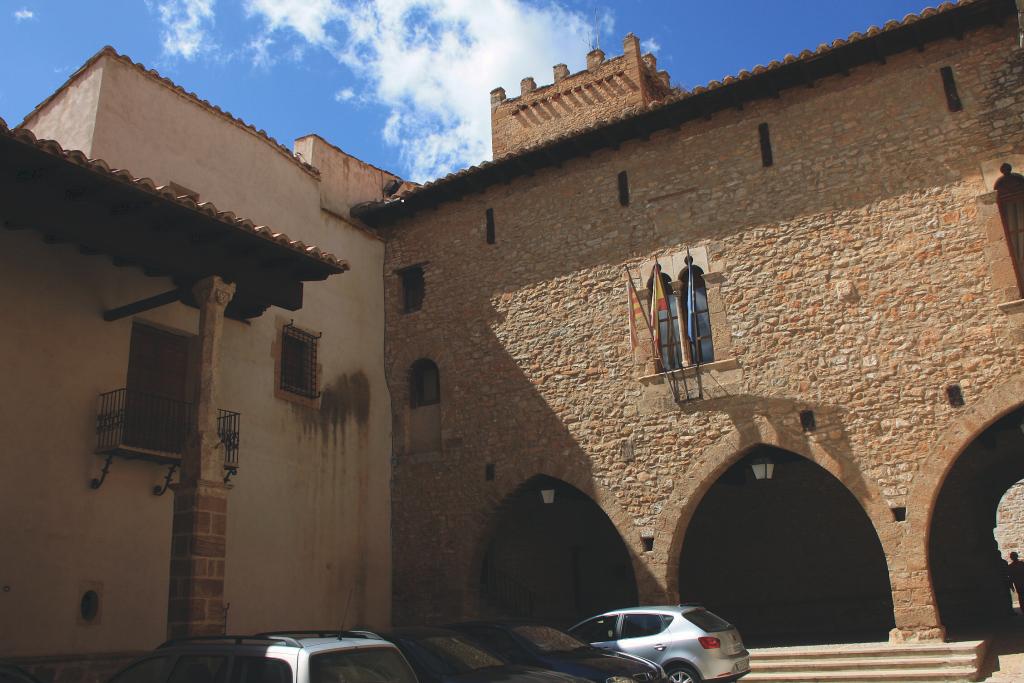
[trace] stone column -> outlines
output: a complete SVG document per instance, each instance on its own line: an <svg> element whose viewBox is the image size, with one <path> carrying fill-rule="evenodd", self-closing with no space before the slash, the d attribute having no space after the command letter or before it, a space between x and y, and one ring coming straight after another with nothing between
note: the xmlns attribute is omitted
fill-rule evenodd
<svg viewBox="0 0 1024 683"><path fill-rule="evenodd" d="M226 539L227 490L223 480L223 448L217 430L219 358L225 308L233 297L236 285L224 283L219 277L211 276L197 283L192 291L200 310L198 368L189 437L182 459L180 482L173 486L174 498L168 614L168 638L222 634L226 625L223 600Z"/></svg>

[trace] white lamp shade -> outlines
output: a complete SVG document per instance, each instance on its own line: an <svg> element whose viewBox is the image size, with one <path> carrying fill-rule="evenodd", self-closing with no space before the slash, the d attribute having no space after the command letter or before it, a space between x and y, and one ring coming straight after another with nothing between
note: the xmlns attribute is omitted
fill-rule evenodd
<svg viewBox="0 0 1024 683"><path fill-rule="evenodd" d="M541 492L541 496L544 504L552 504L554 501L555 493L555 489L542 489Z"/></svg>
<svg viewBox="0 0 1024 683"><path fill-rule="evenodd" d="M768 458L762 457L756 459L750 464L756 480L769 480L773 478L774 468L775 466L773 461Z"/></svg>

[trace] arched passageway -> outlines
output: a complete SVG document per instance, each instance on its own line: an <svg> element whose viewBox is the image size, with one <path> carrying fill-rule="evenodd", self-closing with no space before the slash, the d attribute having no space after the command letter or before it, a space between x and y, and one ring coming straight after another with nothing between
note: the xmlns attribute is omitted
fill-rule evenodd
<svg viewBox="0 0 1024 683"><path fill-rule="evenodd" d="M536 476L527 481L508 497L498 509L480 571L481 612L486 616L528 617L563 626L605 610L637 604L636 581L627 549L615 527L601 508L585 494L563 481L545 476Z"/></svg>
<svg viewBox="0 0 1024 683"><path fill-rule="evenodd" d="M928 552L932 577L940 618L948 633L955 634L957 630L988 624L1011 615L1010 595L1007 584L1005 556L1010 551L1023 549L998 547L993 532L997 524L997 512L1002 496L1024 476L1024 409L1019 409L994 422L966 448L952 466L939 492L931 522Z"/></svg>
<svg viewBox="0 0 1024 683"><path fill-rule="evenodd" d="M791 452L759 445L724 473L702 499L684 536L679 566L680 600L699 602L737 626L749 644L789 644L859 640L885 640L894 623L892 598L885 555L877 534L862 506L843 484L819 465ZM756 480L751 464L765 458L775 466L771 479Z"/></svg>

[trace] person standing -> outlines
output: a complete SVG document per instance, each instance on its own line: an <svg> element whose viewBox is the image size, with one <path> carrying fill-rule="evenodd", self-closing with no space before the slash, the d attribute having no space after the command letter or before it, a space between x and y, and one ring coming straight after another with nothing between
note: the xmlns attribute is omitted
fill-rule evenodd
<svg viewBox="0 0 1024 683"><path fill-rule="evenodd" d="M1007 569L1007 573L1009 577L1012 589L1016 592L1018 601L1023 616L1024 614L1024 562L1021 561L1017 552L1012 552L1009 554L1010 560Z"/></svg>

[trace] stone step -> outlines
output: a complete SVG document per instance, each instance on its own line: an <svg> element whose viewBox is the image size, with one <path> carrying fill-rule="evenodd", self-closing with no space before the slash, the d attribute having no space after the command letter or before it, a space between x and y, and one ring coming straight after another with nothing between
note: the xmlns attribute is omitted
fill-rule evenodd
<svg viewBox="0 0 1024 683"><path fill-rule="evenodd" d="M985 641L967 641L965 642L911 644L865 643L755 649L750 651L752 672L742 680L746 683L906 683L930 681L936 683L948 683L977 680L986 645Z"/></svg>
<svg viewBox="0 0 1024 683"><path fill-rule="evenodd" d="M880 657L812 659L788 659L766 660L752 659L752 668L759 672L782 672L827 671L893 669L969 668L977 665L978 657L973 654L959 654L947 656L909 657Z"/></svg>
<svg viewBox="0 0 1024 683"><path fill-rule="evenodd" d="M751 660L764 662L793 659L807 660L820 659L849 659L887 657L947 657L963 655L978 656L982 653L984 641L965 641L961 642L927 644L891 644L883 643L805 646L751 649Z"/></svg>
<svg viewBox="0 0 1024 683"><path fill-rule="evenodd" d="M851 670L835 672L762 673L755 669L747 676L742 679L743 683L916 683L921 681L939 683L957 683L977 680L978 674L976 667L951 667L944 669L935 668L919 669L903 669L860 671Z"/></svg>

